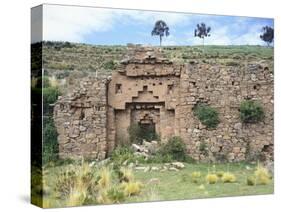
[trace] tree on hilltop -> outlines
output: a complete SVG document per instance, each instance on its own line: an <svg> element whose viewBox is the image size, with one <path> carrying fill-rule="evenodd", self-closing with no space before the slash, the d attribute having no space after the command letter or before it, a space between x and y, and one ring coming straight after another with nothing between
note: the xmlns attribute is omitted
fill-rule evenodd
<svg viewBox="0 0 281 212"><path fill-rule="evenodd" d="M207 27L205 23L200 23L202 24L197 24L197 28L194 31L194 37L198 37L202 39L203 39L203 47L204 45L204 38L207 37L212 36L210 35L211 27Z"/></svg>
<svg viewBox="0 0 281 212"><path fill-rule="evenodd" d="M167 24L163 21L161 20L157 20L159 21L156 21L155 25L151 33L152 36L159 36L160 40L160 47L162 43L162 37L165 36L169 36L170 32L169 34L169 28Z"/></svg>
<svg viewBox="0 0 281 212"><path fill-rule="evenodd" d="M263 41L267 43L267 47L268 46L273 42L274 38L274 29L272 27L268 26L264 26L262 29L262 35L261 33L260 37Z"/></svg>

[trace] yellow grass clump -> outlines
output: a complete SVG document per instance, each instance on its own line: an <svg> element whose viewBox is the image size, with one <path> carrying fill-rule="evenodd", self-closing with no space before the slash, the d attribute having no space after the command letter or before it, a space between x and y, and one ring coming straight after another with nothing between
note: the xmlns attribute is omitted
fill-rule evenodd
<svg viewBox="0 0 281 212"><path fill-rule="evenodd" d="M207 183L210 184L216 184L218 180L218 178L216 174L207 174L206 179Z"/></svg>
<svg viewBox="0 0 281 212"><path fill-rule="evenodd" d="M99 177L98 184L100 187L101 188L108 188L110 186L111 182L111 173L108 168L105 168L105 167L101 169Z"/></svg>
<svg viewBox="0 0 281 212"><path fill-rule="evenodd" d="M260 165L258 165L254 174L256 180L256 184L265 185L269 184L270 182L270 178L271 178L269 173L267 169L264 167Z"/></svg>
<svg viewBox="0 0 281 212"><path fill-rule="evenodd" d="M143 185L139 182L125 182L121 184L121 188L123 188L125 195L128 196L136 195L140 193L142 186Z"/></svg>
<svg viewBox="0 0 281 212"><path fill-rule="evenodd" d="M248 177L247 178L247 185L252 186L256 185L256 180L254 176L250 176Z"/></svg>
<svg viewBox="0 0 281 212"><path fill-rule="evenodd" d="M194 183L198 183L199 181L201 176L201 172L192 172L191 176L193 184Z"/></svg>
<svg viewBox="0 0 281 212"><path fill-rule="evenodd" d="M236 176L233 174L229 172L227 172L223 174L221 178L223 183L232 183L236 181Z"/></svg>
<svg viewBox="0 0 281 212"><path fill-rule="evenodd" d="M120 182L130 182L134 180L134 175L131 169L122 167L119 172L119 176Z"/></svg>

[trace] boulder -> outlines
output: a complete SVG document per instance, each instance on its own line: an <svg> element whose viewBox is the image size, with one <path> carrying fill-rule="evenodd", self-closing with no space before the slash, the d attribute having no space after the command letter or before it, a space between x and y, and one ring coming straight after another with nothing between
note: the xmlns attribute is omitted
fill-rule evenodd
<svg viewBox="0 0 281 212"><path fill-rule="evenodd" d="M178 169L182 169L186 166L181 162L174 162L170 164L172 165L172 166Z"/></svg>

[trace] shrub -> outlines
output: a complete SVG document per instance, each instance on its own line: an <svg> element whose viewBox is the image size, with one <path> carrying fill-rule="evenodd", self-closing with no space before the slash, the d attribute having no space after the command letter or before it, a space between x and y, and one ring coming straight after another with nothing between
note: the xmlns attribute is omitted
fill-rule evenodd
<svg viewBox="0 0 281 212"><path fill-rule="evenodd" d="M43 146L43 164L45 164L52 161L56 161L58 158L58 150L59 152L58 145L57 137L58 135L52 118L51 118L48 117L43 119L43 139L44 137Z"/></svg>
<svg viewBox="0 0 281 212"><path fill-rule="evenodd" d="M201 177L201 172L192 172L191 176L193 184L194 183L198 183Z"/></svg>
<svg viewBox="0 0 281 212"><path fill-rule="evenodd" d="M134 175L131 169L126 168L122 167L121 169L120 167L119 174L118 172L120 182L130 182L134 180Z"/></svg>
<svg viewBox="0 0 281 212"><path fill-rule="evenodd" d="M207 174L206 179L207 183L210 184L216 184L218 180L218 178L216 174Z"/></svg>
<svg viewBox="0 0 281 212"><path fill-rule="evenodd" d="M269 184L270 180L270 178L271 178L269 173L267 169L260 165L258 165L254 174L256 182L256 184L265 185Z"/></svg>
<svg viewBox="0 0 281 212"><path fill-rule="evenodd" d="M242 121L242 122L247 123L256 123L264 119L264 111L261 105L258 103L254 101L250 100L245 100L247 101L243 101L240 105L240 117Z"/></svg>
<svg viewBox="0 0 281 212"><path fill-rule="evenodd" d="M173 157L169 154L162 154L159 150L155 155L148 158L145 162L150 163L168 163L173 161Z"/></svg>
<svg viewBox="0 0 281 212"><path fill-rule="evenodd" d="M186 158L186 154L185 145L180 137L176 136L175 136L171 138L170 138L167 143L161 146L158 152L158 154L165 155L170 155L173 160L181 161L185 161L187 157Z"/></svg>
<svg viewBox="0 0 281 212"><path fill-rule="evenodd" d="M41 77L37 77L36 80L36 88L47 88L51 86L49 78L47 76L43 76Z"/></svg>
<svg viewBox="0 0 281 212"><path fill-rule="evenodd" d="M221 180L222 178L222 182L225 183L232 183L236 181L236 178L234 174L227 172L223 174Z"/></svg>
<svg viewBox="0 0 281 212"><path fill-rule="evenodd" d="M60 92L58 88L59 87L47 87L49 88L45 88L42 90L43 96L43 111L44 115L46 115L51 116L53 112L53 107L51 105L55 103L58 98L59 94L60 96Z"/></svg>
<svg viewBox="0 0 281 212"><path fill-rule="evenodd" d="M251 176L247 177L247 185L252 186L254 186L256 184L256 180L254 176Z"/></svg>
<svg viewBox="0 0 281 212"><path fill-rule="evenodd" d="M218 113L215 109L208 106L206 105L200 104L195 107L194 112L195 116L200 120L200 122L209 128L216 128L219 123Z"/></svg>
<svg viewBox="0 0 281 212"><path fill-rule="evenodd" d="M120 168L120 167L125 161L130 162L134 161L136 158L136 156L132 153L134 153L132 149L127 146L119 146L112 152L111 157L112 162L113 160L114 168L115 170Z"/></svg>
<svg viewBox="0 0 281 212"><path fill-rule="evenodd" d="M107 196L109 200L107 200L108 203L110 199L110 202L115 203L119 203L124 201L125 199L125 194L123 190L122 192L122 190L115 187L111 188L107 191Z"/></svg>
<svg viewBox="0 0 281 212"><path fill-rule="evenodd" d="M126 182L128 183L123 183L121 184L121 188L123 188L125 195L128 196L136 195L140 193L142 185L140 182Z"/></svg>
<svg viewBox="0 0 281 212"><path fill-rule="evenodd" d="M110 186L111 182L111 173L109 169L105 167L104 166L101 170L98 179L99 177L98 184L100 188L103 188L101 189L108 188Z"/></svg>
<svg viewBox="0 0 281 212"><path fill-rule="evenodd" d="M116 63L115 61L111 60L109 61L108 61L103 64L103 68L106 69L112 70L116 69L117 64Z"/></svg>

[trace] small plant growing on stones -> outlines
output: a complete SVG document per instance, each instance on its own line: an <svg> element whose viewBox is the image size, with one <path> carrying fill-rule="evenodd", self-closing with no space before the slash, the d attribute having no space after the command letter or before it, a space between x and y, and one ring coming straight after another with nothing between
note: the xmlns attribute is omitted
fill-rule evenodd
<svg viewBox="0 0 281 212"><path fill-rule="evenodd" d="M223 183L232 183L236 181L236 176L233 174L229 172L225 172L222 176L221 178Z"/></svg>
<svg viewBox="0 0 281 212"><path fill-rule="evenodd" d="M206 126L211 129L216 128L219 123L219 119L217 110L209 106L202 104L200 104L195 107L194 112L195 116L200 120L200 122Z"/></svg>
<svg viewBox="0 0 281 212"><path fill-rule="evenodd" d="M240 105L240 117L242 121L242 122L247 123L256 123L263 120L265 115L264 113L264 109L263 108L259 103L252 100L244 100Z"/></svg>

